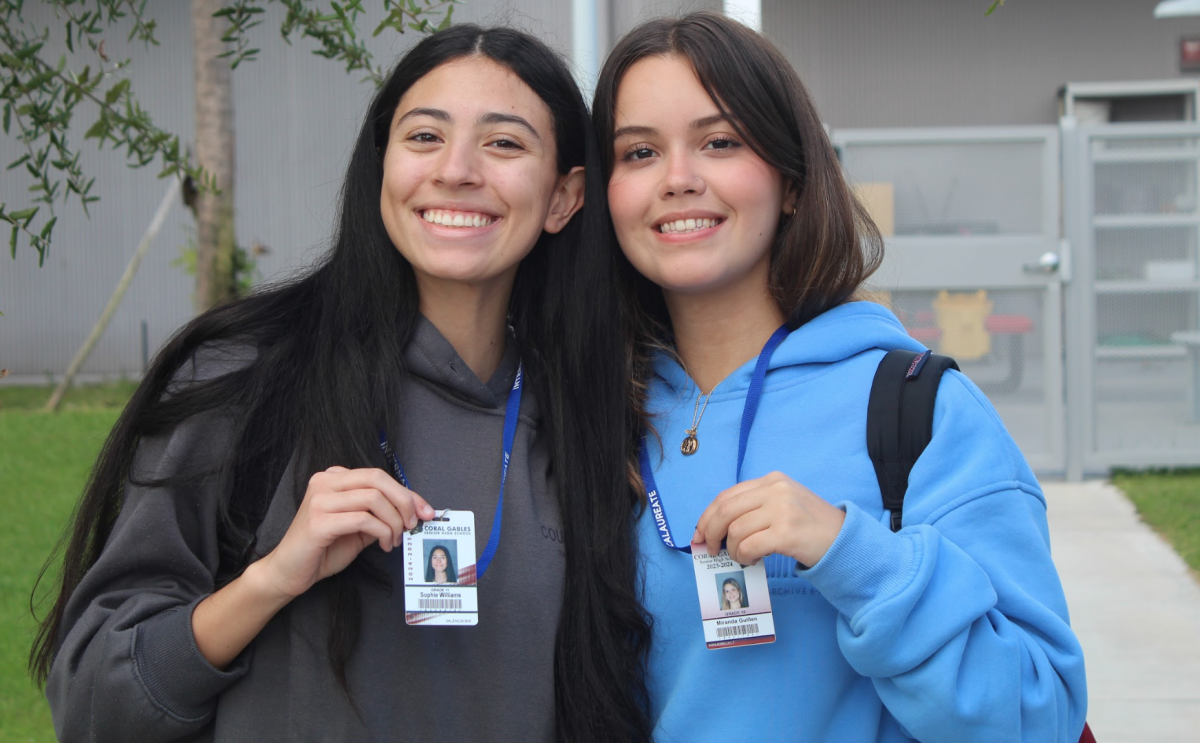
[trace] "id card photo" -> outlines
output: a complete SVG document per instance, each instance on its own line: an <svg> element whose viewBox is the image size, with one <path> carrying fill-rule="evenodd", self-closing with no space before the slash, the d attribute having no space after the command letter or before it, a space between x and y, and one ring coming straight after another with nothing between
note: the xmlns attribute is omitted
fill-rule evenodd
<svg viewBox="0 0 1200 743"><path fill-rule="evenodd" d="M755 565L743 565L733 560L725 549L711 556L703 548L693 545L693 565L695 570L705 641L709 650L775 642L775 632L765 565L762 561Z"/></svg>

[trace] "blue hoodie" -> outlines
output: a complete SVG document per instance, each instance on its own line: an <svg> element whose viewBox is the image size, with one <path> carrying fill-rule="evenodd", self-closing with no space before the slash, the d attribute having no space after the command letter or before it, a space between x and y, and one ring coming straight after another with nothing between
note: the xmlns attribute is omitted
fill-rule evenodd
<svg viewBox="0 0 1200 743"><path fill-rule="evenodd" d="M866 411L873 374L886 349L922 350L887 309L861 301L833 309L791 333L770 359L762 401L749 438L743 469L744 480L779 470L846 511L845 523L827 554L809 570L778 554L765 557L777 638L772 644L713 650L705 647L691 556L664 546L649 508L639 519L638 530L645 607L654 617L654 637L648 669L656 741L734 740L987 742L1076 741L1084 725L1086 691L1082 651L1069 625L1066 602L1050 553L1044 498L1034 476L991 405L967 378L953 370L944 375L937 397L932 441L912 471L899 533L891 533L866 445ZM705 507L734 482L740 420L755 361L751 359L717 387L700 422L697 453L685 458L678 449L692 418L698 388L678 364L663 354L656 360L648 407L663 447L650 435L651 463L675 541L686 543Z"/></svg>

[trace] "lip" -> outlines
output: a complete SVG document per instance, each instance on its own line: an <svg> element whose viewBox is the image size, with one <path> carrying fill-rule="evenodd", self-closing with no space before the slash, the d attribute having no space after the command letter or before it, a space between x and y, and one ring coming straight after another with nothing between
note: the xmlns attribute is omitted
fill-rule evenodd
<svg viewBox="0 0 1200 743"><path fill-rule="evenodd" d="M495 211L481 206L477 204L462 202L440 202L436 203L425 204L418 206L414 209L418 216L427 211L437 210L469 212L481 214L497 219L502 218Z"/></svg>
<svg viewBox="0 0 1200 743"><path fill-rule="evenodd" d="M482 208L477 205L458 202L444 203L424 205L414 209L414 215L426 231L435 236L441 237L460 238L479 236L494 230L502 223L504 218L490 209ZM423 214L429 211L449 211L470 213L484 215L491 220L489 224L480 226L453 226L434 223L426 220Z"/></svg>
<svg viewBox="0 0 1200 743"><path fill-rule="evenodd" d="M651 226L651 231L657 239L670 243L683 243L706 239L711 236L725 224L727 220L726 215L704 210L688 210L665 214L654 220ZM704 219L719 220L716 224L709 227L684 233L664 233L658 228L663 224L683 219Z"/></svg>
<svg viewBox="0 0 1200 743"><path fill-rule="evenodd" d="M660 216L652 222L651 227L656 230L664 223L680 220L693 219L711 219L725 221L726 215L710 211L702 210L688 210L682 211L670 212Z"/></svg>

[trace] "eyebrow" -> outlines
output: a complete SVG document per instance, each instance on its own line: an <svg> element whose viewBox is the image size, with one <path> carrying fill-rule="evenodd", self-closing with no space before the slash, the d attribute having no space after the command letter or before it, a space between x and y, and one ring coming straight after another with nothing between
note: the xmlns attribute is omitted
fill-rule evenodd
<svg viewBox="0 0 1200 743"><path fill-rule="evenodd" d="M494 112L490 112L482 115L478 118L477 123L486 125L506 123L514 124L525 129L540 142L541 137L537 130L525 119L517 115ZM450 123L454 120L449 113L441 109L425 108L416 108L407 112L397 120L396 127L411 117L427 116L446 123Z"/></svg>
<svg viewBox="0 0 1200 743"><path fill-rule="evenodd" d="M526 120L520 116L495 112L489 112L479 117L478 123L483 124L489 124L510 123L525 128L533 136L541 142L541 136L533 126Z"/></svg>
<svg viewBox="0 0 1200 743"><path fill-rule="evenodd" d="M648 126L628 126L617 129L613 136L614 140L629 136L648 136L658 134L658 130ZM714 115L697 119L689 124L689 130L701 130L722 122L732 122L731 117L723 112Z"/></svg>

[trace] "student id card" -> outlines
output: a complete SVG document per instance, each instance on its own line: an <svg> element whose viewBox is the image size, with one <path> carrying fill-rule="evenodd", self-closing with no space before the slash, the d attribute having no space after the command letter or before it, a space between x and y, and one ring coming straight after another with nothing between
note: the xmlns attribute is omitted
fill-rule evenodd
<svg viewBox="0 0 1200 743"><path fill-rule="evenodd" d="M732 559L724 548L715 555L709 555L704 544L692 544L692 556L700 604L705 643L710 650L774 642L776 638L765 565L762 561L754 565L743 565Z"/></svg>
<svg viewBox="0 0 1200 743"><path fill-rule="evenodd" d="M406 623L410 625L445 626L472 626L478 624L478 615L474 512L445 510L437 513L434 520L421 522L403 535L403 558Z"/></svg>

